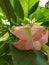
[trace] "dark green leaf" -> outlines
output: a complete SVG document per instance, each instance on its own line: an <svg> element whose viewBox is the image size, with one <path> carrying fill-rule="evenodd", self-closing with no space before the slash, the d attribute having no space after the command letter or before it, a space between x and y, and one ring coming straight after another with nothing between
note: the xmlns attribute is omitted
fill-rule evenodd
<svg viewBox="0 0 49 65"><path fill-rule="evenodd" d="M0 5L0 6L6 15L9 20L9 21L14 24L14 23L15 22L16 22L17 19L12 6L11 5L9 0L1 0ZM15 21L13 22L10 20L13 19L11 20Z"/></svg>
<svg viewBox="0 0 49 65"><path fill-rule="evenodd" d="M4 56L0 57L0 65L13 65L12 58L10 55L2 55Z"/></svg>
<svg viewBox="0 0 49 65"><path fill-rule="evenodd" d="M10 45L5 42L0 42L0 57L10 52L9 46Z"/></svg>
<svg viewBox="0 0 49 65"><path fill-rule="evenodd" d="M14 0L14 7L16 14L19 18L24 19L24 14L23 9L19 1L20 0Z"/></svg>
<svg viewBox="0 0 49 65"><path fill-rule="evenodd" d="M41 25L49 27L49 21L45 21L47 22L43 22Z"/></svg>
<svg viewBox="0 0 49 65"><path fill-rule="evenodd" d="M11 48L13 60L14 65L48 65L47 61L45 57L45 55L40 52L36 51L22 51L18 50L12 46L9 48Z"/></svg>
<svg viewBox="0 0 49 65"><path fill-rule="evenodd" d="M31 9L30 9L28 14L30 15L31 14L35 12L38 7L39 1L36 3L35 4Z"/></svg>

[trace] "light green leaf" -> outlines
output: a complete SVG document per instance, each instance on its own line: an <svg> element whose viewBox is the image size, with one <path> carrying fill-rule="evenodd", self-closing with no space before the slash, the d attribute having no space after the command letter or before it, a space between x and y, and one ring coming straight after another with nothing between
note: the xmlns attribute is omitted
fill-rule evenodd
<svg viewBox="0 0 49 65"><path fill-rule="evenodd" d="M28 17L29 17L29 10L33 9L32 8L35 4L35 2L36 4L38 0L19 0L23 8L25 16ZM36 11L36 8L35 9ZM33 13L33 12L32 11L32 13Z"/></svg>
<svg viewBox="0 0 49 65"><path fill-rule="evenodd" d="M9 36L9 33L8 32L3 35L4 41L8 40Z"/></svg>
<svg viewBox="0 0 49 65"><path fill-rule="evenodd" d="M6 33L1 37L0 38L0 42L3 41L4 41L8 40L9 36L9 33L8 32Z"/></svg>
<svg viewBox="0 0 49 65"><path fill-rule="evenodd" d="M30 17L31 19L35 18L36 20L36 22L44 22L49 21L49 12L48 14L49 10L49 9L44 8L40 9L40 7L33 15L32 13Z"/></svg>

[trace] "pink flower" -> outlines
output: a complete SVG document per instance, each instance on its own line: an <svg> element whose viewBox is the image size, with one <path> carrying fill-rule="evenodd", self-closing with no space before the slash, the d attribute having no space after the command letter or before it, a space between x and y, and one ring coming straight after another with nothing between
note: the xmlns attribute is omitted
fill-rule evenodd
<svg viewBox="0 0 49 65"><path fill-rule="evenodd" d="M22 50L30 50L35 49L36 50L40 50L42 45L45 45L48 41L48 31L44 26L40 26L36 24L28 24L25 26L21 26L13 27L11 30L11 31L14 35L20 39L18 42L12 42L12 43L17 49Z"/></svg>

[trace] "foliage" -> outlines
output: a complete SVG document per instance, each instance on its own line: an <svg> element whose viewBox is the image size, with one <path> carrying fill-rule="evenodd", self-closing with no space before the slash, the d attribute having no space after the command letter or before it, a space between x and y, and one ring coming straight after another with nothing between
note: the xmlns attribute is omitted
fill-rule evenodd
<svg viewBox="0 0 49 65"><path fill-rule="evenodd" d="M46 26L48 27L49 25L49 6L47 9L47 5L45 5L46 7L45 8L41 8L39 5L39 0L1 0L0 3L0 65L25 65L23 64L28 65L26 64L31 65L42 65L40 64L44 65L48 65L47 60L46 62L47 59L43 53L39 51L40 52L34 51L20 51L14 48L11 44L13 41L17 41L19 39L17 38L11 33L10 28L13 26L18 26L22 25L20 26L30 23L35 23ZM31 21L34 19L35 19L35 22ZM9 22L10 25L7 24L7 22ZM48 43L49 43L48 41L47 45L49 45ZM8 21L6 21L7 19ZM5 24L4 22L5 20Z"/></svg>

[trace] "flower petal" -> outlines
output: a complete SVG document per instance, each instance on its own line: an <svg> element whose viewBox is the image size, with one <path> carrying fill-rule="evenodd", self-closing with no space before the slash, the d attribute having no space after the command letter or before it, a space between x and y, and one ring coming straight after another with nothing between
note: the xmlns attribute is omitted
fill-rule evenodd
<svg viewBox="0 0 49 65"><path fill-rule="evenodd" d="M23 40L19 40L18 42L14 42L12 43L14 47L15 47L20 50L24 50L25 48L25 42L27 41Z"/></svg>
<svg viewBox="0 0 49 65"><path fill-rule="evenodd" d="M48 30L46 30L42 35L41 39L40 40L41 44L46 44L48 41Z"/></svg>
<svg viewBox="0 0 49 65"><path fill-rule="evenodd" d="M39 40L42 36L43 30L45 28L41 27L43 26L33 25L32 30L32 37L33 41L35 41Z"/></svg>
<svg viewBox="0 0 49 65"><path fill-rule="evenodd" d="M19 27L15 27L11 29L11 32L17 37L23 40L26 40L26 34L24 29L26 28L22 26L17 26Z"/></svg>
<svg viewBox="0 0 49 65"><path fill-rule="evenodd" d="M40 50L41 48L41 43L39 41L35 41L33 45L33 48L36 50Z"/></svg>
<svg viewBox="0 0 49 65"><path fill-rule="evenodd" d="M12 43L14 47L20 50L32 50L33 48L33 44L32 46L30 42L29 44L26 40L19 40L18 42L14 42Z"/></svg>

